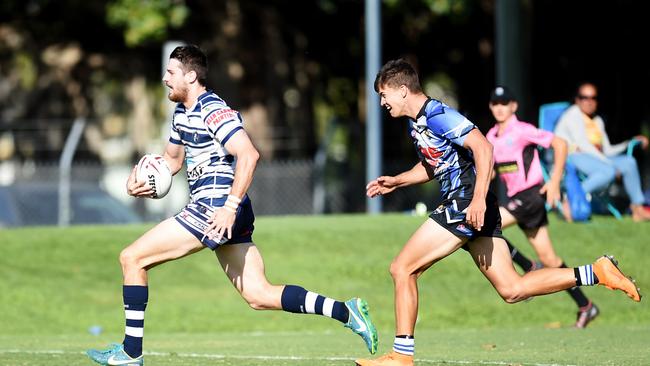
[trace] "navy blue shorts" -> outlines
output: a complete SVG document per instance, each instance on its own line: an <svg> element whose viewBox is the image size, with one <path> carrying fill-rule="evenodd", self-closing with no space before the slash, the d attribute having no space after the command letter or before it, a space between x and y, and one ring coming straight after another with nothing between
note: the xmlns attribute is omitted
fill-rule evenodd
<svg viewBox="0 0 650 366"><path fill-rule="evenodd" d="M465 220L466 216L465 211L471 202L471 198L452 197L444 200L429 216L433 220L458 237L462 237L467 238L471 241L479 237L497 237L502 238L501 219L499 208L496 197L489 192L486 197L486 209L484 219L484 225L480 231L473 229Z"/></svg>
<svg viewBox="0 0 650 366"><path fill-rule="evenodd" d="M204 199L194 202L189 203L177 214L174 217L179 223L193 235L204 245L214 250L220 245L245 243L252 242L252 235L254 228L254 215L249 197L245 195L237 210L235 222L232 231L232 238L228 239L225 235L219 242L208 238L204 233L205 229L209 226L208 220L215 210L223 206L227 198L225 197L210 199Z"/></svg>

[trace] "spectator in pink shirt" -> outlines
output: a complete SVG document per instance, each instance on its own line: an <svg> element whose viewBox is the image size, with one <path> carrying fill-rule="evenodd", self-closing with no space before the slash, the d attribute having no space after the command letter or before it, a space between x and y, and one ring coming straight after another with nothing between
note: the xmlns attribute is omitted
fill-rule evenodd
<svg viewBox="0 0 650 366"><path fill-rule="evenodd" d="M555 253L548 231L548 222L545 203L553 207L560 199L560 185L567 155L567 143L550 132L539 129L526 122L519 121L516 115L518 104L514 95L509 89L503 86L498 86L491 93L489 107L496 122L486 135L489 142L493 144L495 169L507 189L508 203L500 209L503 229L516 223L522 229L544 267L557 268L566 268L565 262ZM583 293L577 286L567 290L579 308L575 327L583 328L599 314L599 309ZM554 168L549 181L545 183L538 153L537 146L547 148L552 147L554 151ZM525 271L535 270L535 263L518 252L512 244L508 243L514 260Z"/></svg>

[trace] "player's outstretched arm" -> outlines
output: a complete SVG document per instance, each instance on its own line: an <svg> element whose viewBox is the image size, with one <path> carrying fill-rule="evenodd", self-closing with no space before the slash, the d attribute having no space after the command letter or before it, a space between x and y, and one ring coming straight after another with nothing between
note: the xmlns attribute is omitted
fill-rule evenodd
<svg viewBox="0 0 650 366"><path fill-rule="evenodd" d="M370 182L366 186L366 193L368 197L372 198L380 195L384 195L390 193L398 188L430 181L433 177L433 171L423 162L418 162L413 168L396 176L381 176Z"/></svg>

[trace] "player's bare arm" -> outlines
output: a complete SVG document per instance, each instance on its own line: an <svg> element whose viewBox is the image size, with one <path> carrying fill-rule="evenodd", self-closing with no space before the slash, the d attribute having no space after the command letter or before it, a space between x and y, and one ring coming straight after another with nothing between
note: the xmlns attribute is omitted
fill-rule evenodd
<svg viewBox="0 0 650 366"><path fill-rule="evenodd" d="M551 207L555 207L556 203L560 201L560 187L568 152L567 144L565 140L559 137L555 136L551 142L551 146L554 151L554 162L555 162L551 176L549 181L544 184L539 193L546 193L546 201Z"/></svg>
<svg viewBox="0 0 650 366"><path fill-rule="evenodd" d="M413 168L396 176L381 176L367 184L366 189L367 196L371 198L381 195L388 194L398 188L427 182L433 179L433 173L430 168L422 162L418 162Z"/></svg>
<svg viewBox="0 0 650 366"><path fill-rule="evenodd" d="M185 151L183 146L178 144L168 143L164 152L163 157L168 165L173 175L177 174L178 171L180 171L183 165L185 157Z"/></svg>
<svg viewBox="0 0 650 366"><path fill-rule="evenodd" d="M464 146L472 151L474 158L476 169L476 181L474 189L474 195L470 204L467 208L466 217L466 222L476 229L480 231L484 223L484 217L486 209L485 199L489 189L490 177L494 165L493 156L493 147L479 130L473 129L467 136L464 142Z"/></svg>
<svg viewBox="0 0 650 366"><path fill-rule="evenodd" d="M250 186L259 156L259 153L244 130L239 130L229 139L225 146L229 153L235 156L237 162L234 177L232 188L229 196L233 196L237 199L242 199ZM216 237L219 241L225 234L227 238L231 238L232 230L236 216L236 211L226 206L214 211L211 219L207 221L210 223L205 232L211 239Z"/></svg>

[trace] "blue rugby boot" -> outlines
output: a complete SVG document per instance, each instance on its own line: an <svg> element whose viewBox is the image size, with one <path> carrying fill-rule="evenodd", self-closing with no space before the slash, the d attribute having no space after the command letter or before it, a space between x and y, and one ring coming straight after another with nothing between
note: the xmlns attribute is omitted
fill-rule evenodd
<svg viewBox="0 0 650 366"><path fill-rule="evenodd" d="M376 353L378 346L378 337L376 329L370 318L369 311L369 306L365 300L358 298L353 298L345 302L345 304L349 312L349 320L344 326L351 329L355 333L361 336L365 342L369 352L372 354Z"/></svg>
<svg viewBox="0 0 650 366"><path fill-rule="evenodd" d="M143 366L144 362L143 355L136 358L131 358L124 350L122 344L111 344L109 348L105 350L97 350L91 349L86 352L89 358L101 365L108 366L120 365L133 366Z"/></svg>

